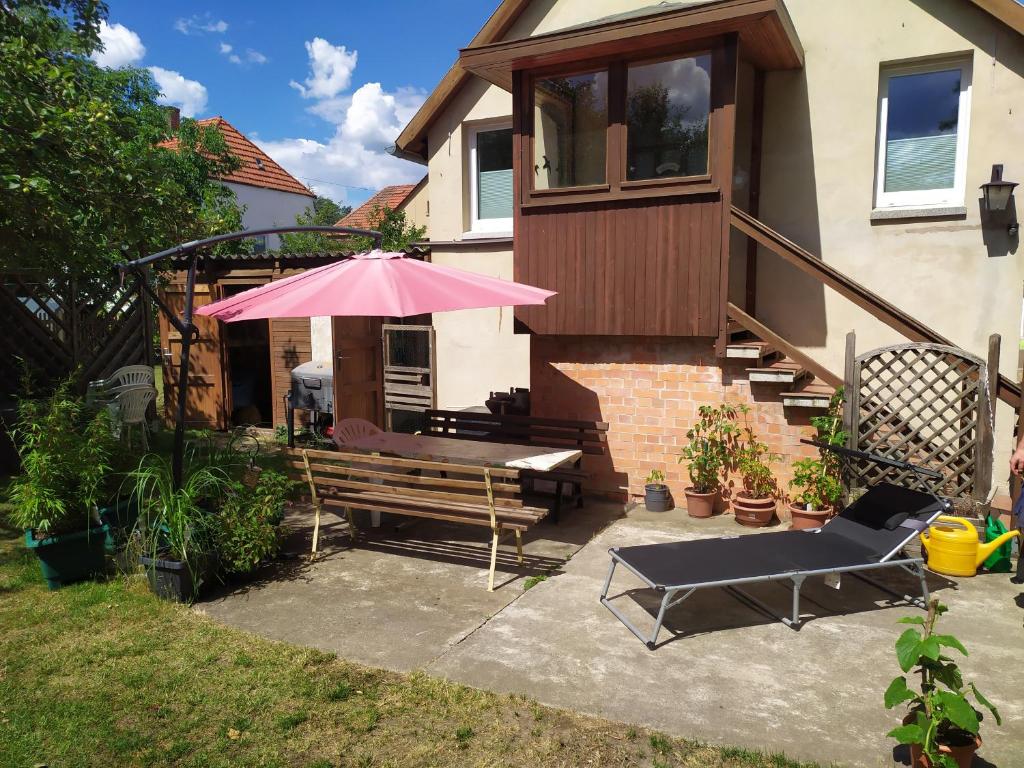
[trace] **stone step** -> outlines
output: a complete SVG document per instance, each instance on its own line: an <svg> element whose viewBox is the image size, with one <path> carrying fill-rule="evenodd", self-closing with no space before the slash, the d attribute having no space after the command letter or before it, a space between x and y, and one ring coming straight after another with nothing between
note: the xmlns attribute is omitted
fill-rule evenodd
<svg viewBox="0 0 1024 768"><path fill-rule="evenodd" d="M810 374L800 365L786 358L782 358L765 367L750 368L746 369L750 381L760 383L779 383L790 384L798 382Z"/></svg>
<svg viewBox="0 0 1024 768"><path fill-rule="evenodd" d="M766 342L754 339L749 340L737 341L730 342L726 348L726 357L733 359L747 359L761 361L760 365L768 358L774 355L777 351L773 346Z"/></svg>
<svg viewBox="0 0 1024 768"><path fill-rule="evenodd" d="M835 392L835 388L815 376L798 388L780 393L784 407L816 409L827 409L831 399Z"/></svg>

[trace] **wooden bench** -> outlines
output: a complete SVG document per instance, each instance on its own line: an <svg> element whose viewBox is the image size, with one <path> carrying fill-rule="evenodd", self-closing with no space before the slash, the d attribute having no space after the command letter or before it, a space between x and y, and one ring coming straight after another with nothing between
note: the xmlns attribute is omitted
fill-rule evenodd
<svg viewBox="0 0 1024 768"><path fill-rule="evenodd" d="M609 427L605 422L557 419L540 417L443 410L426 410L428 433L469 440L534 445L541 447L581 451L583 455L607 455L606 435ZM581 468L582 460L578 460L570 467L561 467L548 471L523 470L520 477L527 480L544 480L556 483L552 516L557 523L563 496L563 488L568 485L572 490L570 501L574 501L578 507L583 505L583 485L589 474Z"/></svg>
<svg viewBox="0 0 1024 768"><path fill-rule="evenodd" d="M492 533L488 587L493 592L498 545L503 534L510 530L515 536L518 562L523 563L522 534L547 514L547 509L525 505L521 496L519 470L422 461L357 453L314 450L289 450L289 464L293 470L298 470L309 486L315 513L315 522L311 558L316 556L321 513L325 510L343 515L349 523L351 537L354 542L358 535L352 512L355 508L412 517L435 519L490 528Z"/></svg>

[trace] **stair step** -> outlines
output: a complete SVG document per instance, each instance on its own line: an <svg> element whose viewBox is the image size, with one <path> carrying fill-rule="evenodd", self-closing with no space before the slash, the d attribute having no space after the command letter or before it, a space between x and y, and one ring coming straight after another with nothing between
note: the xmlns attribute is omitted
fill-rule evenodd
<svg viewBox="0 0 1024 768"><path fill-rule="evenodd" d="M807 376L808 372L798 364L783 358L765 367L759 368L746 368L750 382L767 383L794 383Z"/></svg>
<svg viewBox="0 0 1024 768"><path fill-rule="evenodd" d="M836 389L819 378L815 377L800 387L790 391L780 393L784 407L819 409L827 409Z"/></svg>
<svg viewBox="0 0 1024 768"><path fill-rule="evenodd" d="M776 352L775 348L766 342L758 340L731 341L726 348L726 358L763 360Z"/></svg>

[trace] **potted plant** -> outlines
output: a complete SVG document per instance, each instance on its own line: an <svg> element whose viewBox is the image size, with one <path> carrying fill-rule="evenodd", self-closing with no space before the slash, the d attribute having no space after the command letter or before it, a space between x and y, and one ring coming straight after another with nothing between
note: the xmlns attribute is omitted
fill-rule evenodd
<svg viewBox="0 0 1024 768"><path fill-rule="evenodd" d="M13 507L11 522L25 530L25 543L38 557L42 574L51 589L86 578L104 569L107 526L98 518L97 505L104 496L116 444L107 410L91 411L71 390L71 379L61 383L51 396L39 399L25 398L19 402L17 423L12 432L21 462L21 474L14 478L9 489L9 497Z"/></svg>
<svg viewBox="0 0 1024 768"><path fill-rule="evenodd" d="M762 527L770 523L776 513L776 499L777 485L769 464L781 461L781 456L768 450L767 444L760 442L747 422L743 429L743 437L739 440L735 453L734 465L742 478L742 489L736 493L733 502L734 517L739 524L755 527ZM746 416L749 410L745 405L738 409Z"/></svg>
<svg viewBox="0 0 1024 768"><path fill-rule="evenodd" d="M909 710L901 725L887 734L901 744L910 745L911 765L915 768L968 768L981 744L979 728L983 715L967 697L969 692L977 704L988 710L999 725L1002 721L997 709L981 694L973 683L964 683L962 674L955 661L942 649L952 649L966 656L967 651L958 639L951 635L935 634L937 619L948 610L934 597L929 604L927 617L915 616L900 619L901 623L919 625L921 629L908 628L897 640L895 645L899 666L905 674L916 668L920 681L919 690L911 689L905 676L896 677L884 693L884 704L888 710L906 702Z"/></svg>
<svg viewBox="0 0 1024 768"><path fill-rule="evenodd" d="M182 602L191 602L216 572L215 517L213 510L230 485L229 476L222 468L208 465L190 466L180 488L175 489L170 464L161 457L151 455L143 458L139 465L129 476L133 497L137 500L140 512L133 537L142 551L138 560L145 569L152 591L160 597Z"/></svg>
<svg viewBox="0 0 1024 768"><path fill-rule="evenodd" d="M663 512L673 509L673 504L669 488L665 483L665 475L660 469L652 469L645 481L645 506L648 511L657 512Z"/></svg>
<svg viewBox="0 0 1024 768"><path fill-rule="evenodd" d="M793 466L793 477L788 487L798 489L789 506L792 521L791 530L817 528L824 524L832 514L843 493L841 465L839 457L833 452L819 449L819 459L806 458L796 461ZM816 428L816 440L833 445L843 445L846 441L846 433L842 428L841 412L843 401L843 391L840 387L832 397L827 414L811 418L811 423Z"/></svg>
<svg viewBox="0 0 1024 768"><path fill-rule="evenodd" d="M691 486L684 489L687 502L687 512L691 517L704 518L712 516L721 486L721 474L727 463L737 430L733 420L736 416L736 407L726 404L716 407L702 406L698 409L699 419L686 435L688 441L682 450L679 461L687 463Z"/></svg>

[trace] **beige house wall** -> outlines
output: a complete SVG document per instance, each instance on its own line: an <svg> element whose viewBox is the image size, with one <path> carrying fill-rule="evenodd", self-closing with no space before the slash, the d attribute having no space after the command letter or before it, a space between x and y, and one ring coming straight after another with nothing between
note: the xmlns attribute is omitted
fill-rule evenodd
<svg viewBox="0 0 1024 768"><path fill-rule="evenodd" d="M429 194L427 190L428 184L424 178L397 209L406 214L406 223L421 227L428 227L429 221Z"/></svg>
<svg viewBox="0 0 1024 768"><path fill-rule="evenodd" d="M979 185L989 179L992 163L1004 163L1006 179L1024 180L1024 39L965 0L862 0L858 3L786 0L807 56L802 71L767 73L760 219L969 351L984 358L990 333L1002 334L1001 373L1016 378L1023 280L1017 238L1009 239L1004 227L982 229ZM880 64L963 52L974 57L964 217L871 221L874 193ZM845 333L856 330L859 351L906 340L829 289L805 277L772 254L761 251L758 266L757 317L837 372L842 373ZM995 481L1003 484L1012 440L1013 413L1007 405L997 408Z"/></svg>

